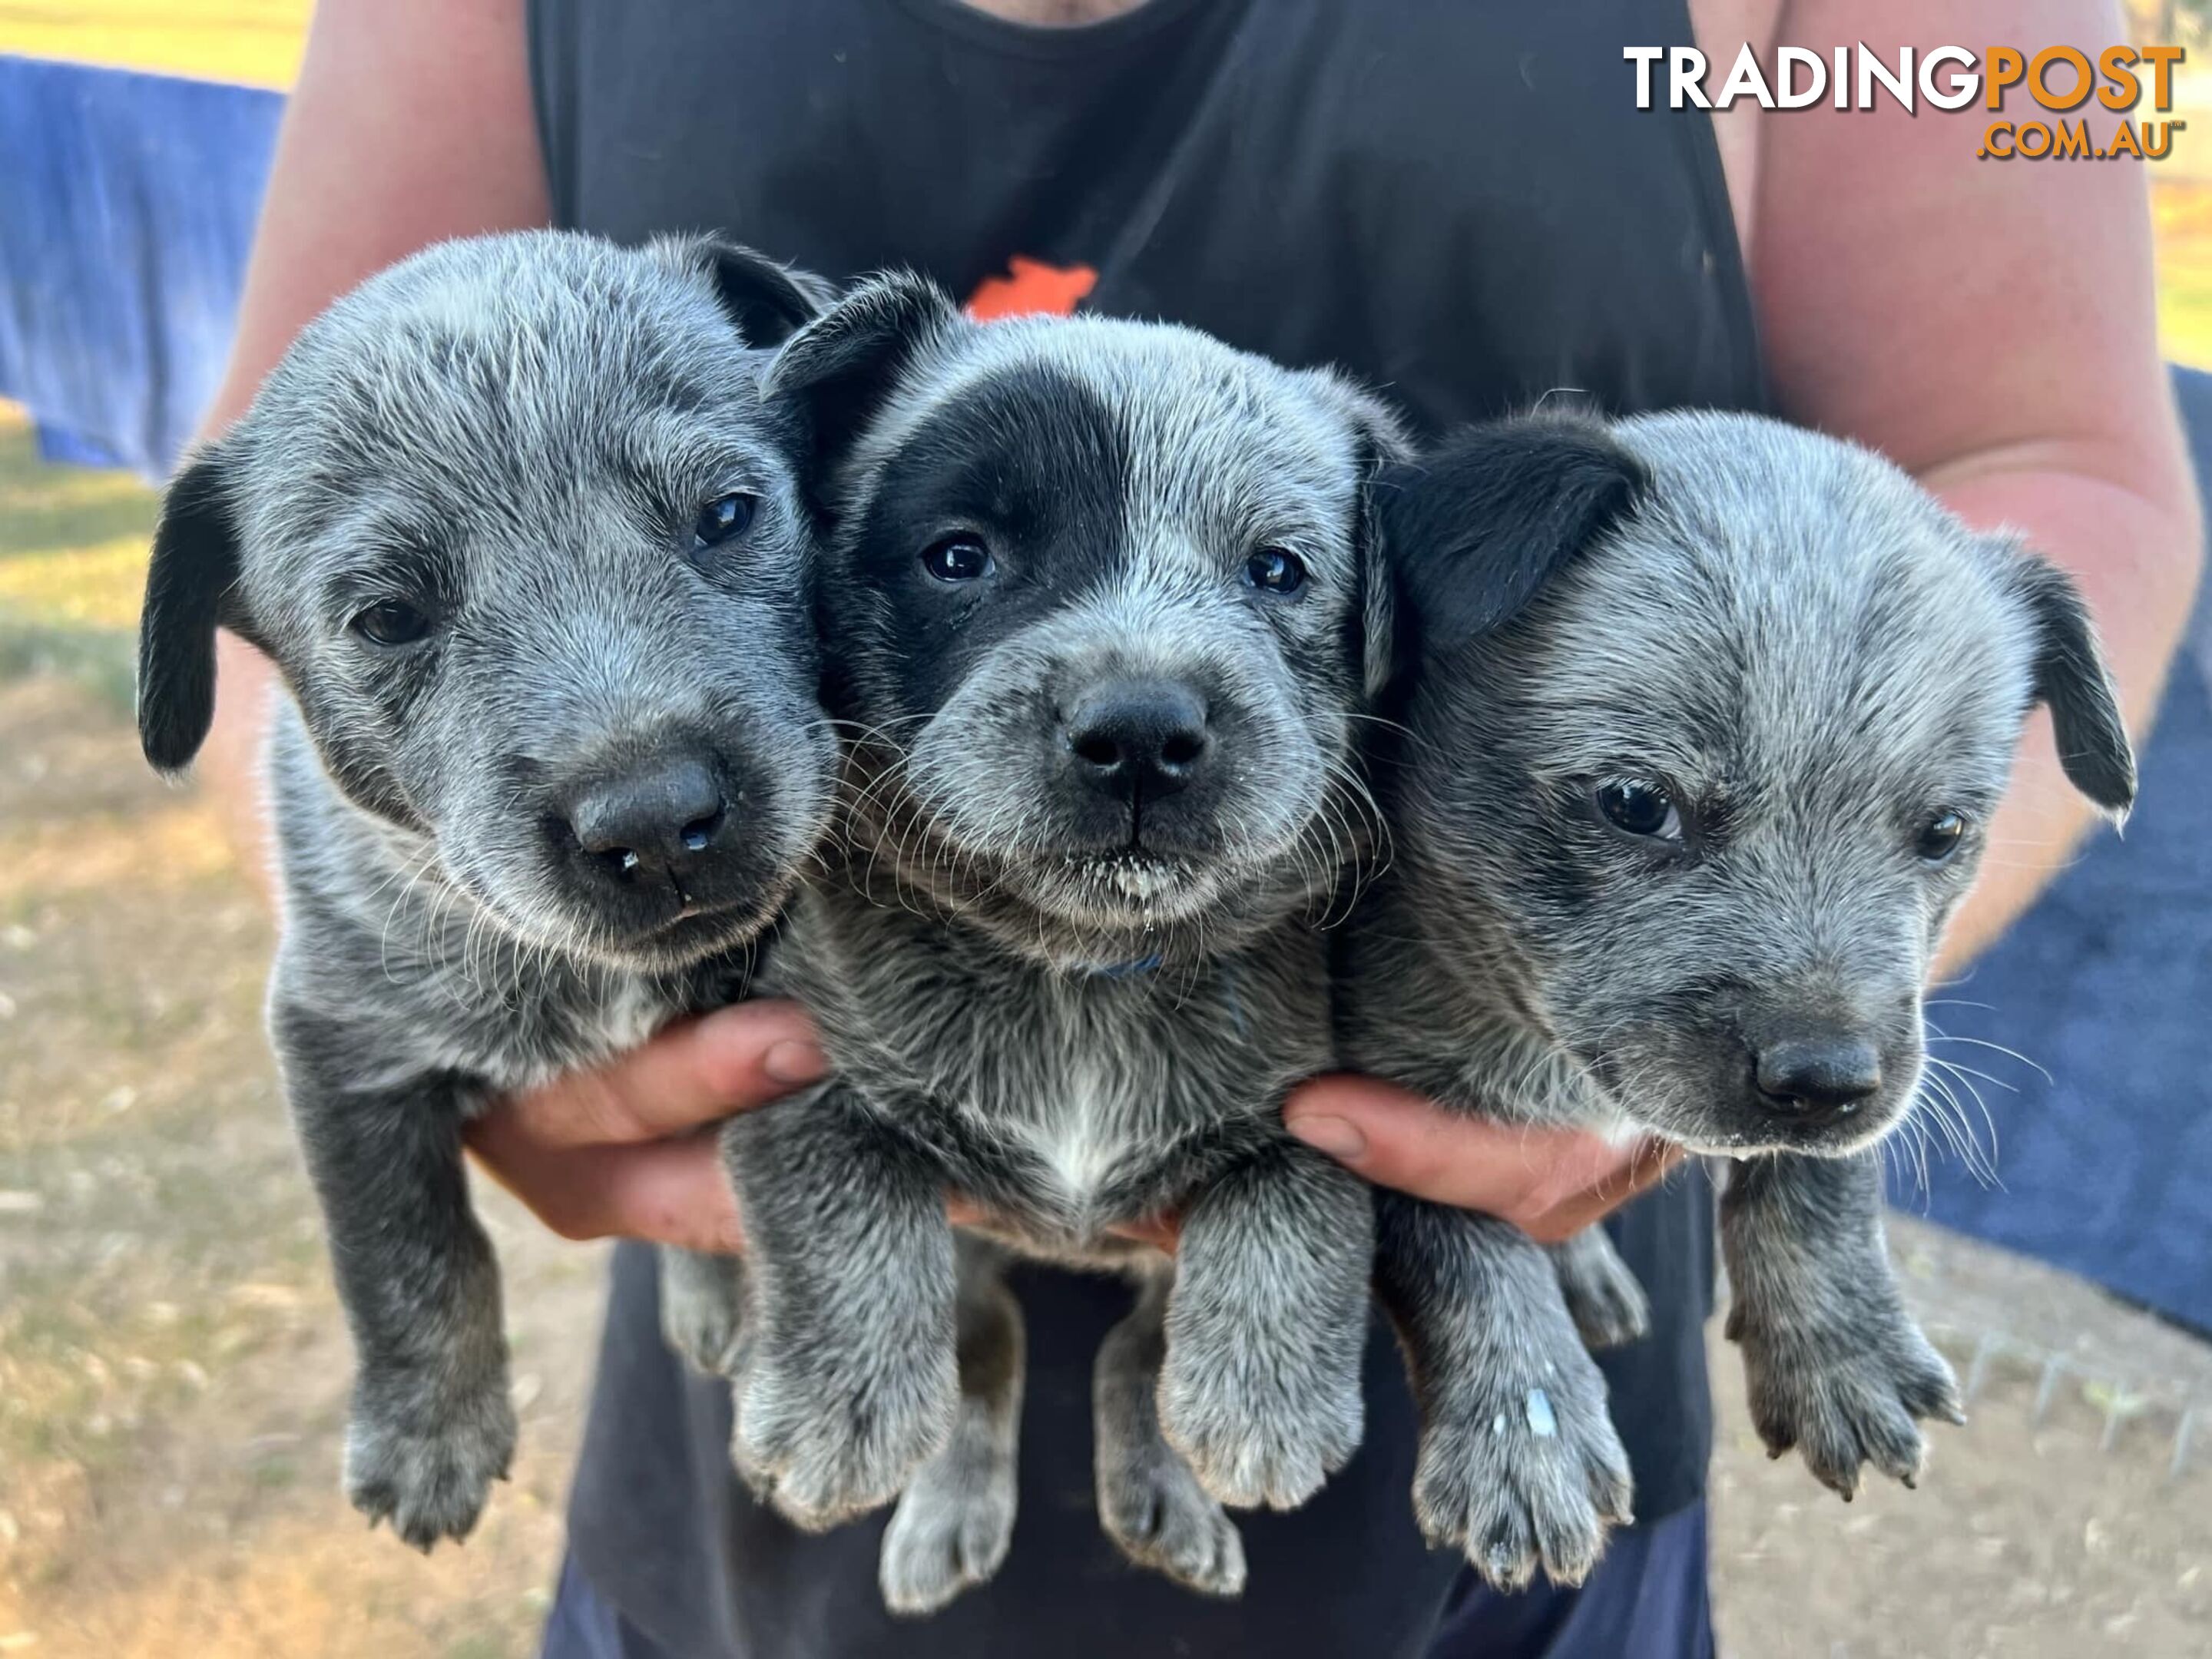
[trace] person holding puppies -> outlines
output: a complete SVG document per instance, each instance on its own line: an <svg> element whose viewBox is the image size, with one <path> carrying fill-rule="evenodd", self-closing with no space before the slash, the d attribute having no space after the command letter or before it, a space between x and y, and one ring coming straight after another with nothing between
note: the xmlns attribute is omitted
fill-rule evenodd
<svg viewBox="0 0 2212 1659"><path fill-rule="evenodd" d="M713 228L843 283L889 264L920 270L983 314L1070 308L1176 319L1297 368L1332 364L1384 389L1430 434L1572 389L1613 414L1676 408L1766 409L1882 449L1970 524L2013 526L2078 580L2101 625L2128 719L2148 718L2197 577L2197 510L2154 345L2141 173L2130 165L1994 167L1974 159L1974 115L1636 110L1624 46L1694 38L1724 62L1736 44L2098 36L2117 27L2086 0L1606 0L1583 6L1458 8L1303 0L778 0L714 8L668 0L598 9L561 0L325 0L280 147L229 376L210 428L231 419L306 320L368 273L442 237L551 222L629 240ZM1499 1595L1421 1546L1409 1512L1414 1426L1386 1337L1367 1344L1367 1446L1310 1505L1246 1522L1250 1577L1241 1602L1211 1602L1122 1568L1099 1538L1089 1492L1089 1357L1127 1304L1113 1285L1018 1274L1031 1340L1023 1533L1000 1577L926 1624L895 1624L875 1601L872 1528L802 1538L745 1500L726 1467L726 1390L688 1379L659 1336L649 1255L621 1252L601 1381L572 1518L573 1556L547 1641L552 1656L1129 1653L1695 1655L1710 1650L1700 1502L1709 1435L1701 1340L1713 1255L1711 1194L1691 1171L1650 1192L1668 1161L1582 1134L1486 1126L1373 1082L1333 1077L1293 1093L1291 1132L1371 1182L1498 1215L1549 1243L1601 1220L1651 1298L1652 1333L1602 1361L1637 1484L1637 1514L1583 1585ZM562 1233L742 1251L744 1228L702 1127L821 1078L815 1035L788 1006L748 1003L678 1025L629 1056L507 1100L472 1127L477 1158ZM1949 929L1947 963L1964 961L2027 904L2090 821L2057 772L2041 724L1993 836L2008 846ZM252 821L244 775L261 720L252 648L228 638L210 766Z"/></svg>

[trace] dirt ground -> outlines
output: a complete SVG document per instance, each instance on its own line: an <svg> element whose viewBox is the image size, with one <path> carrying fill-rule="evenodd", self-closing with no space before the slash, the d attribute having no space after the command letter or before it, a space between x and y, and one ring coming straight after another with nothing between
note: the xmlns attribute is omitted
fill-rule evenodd
<svg viewBox="0 0 2212 1659"><path fill-rule="evenodd" d="M508 1274L526 1446L514 1479L468 1547L427 1561L363 1530L334 1490L349 1363L312 1211L260 1035L258 1002L270 926L203 804L148 775L113 704L65 680L44 675L0 687L0 1655L33 1650L42 1659L424 1654L477 1659L526 1652L559 1539L559 1510L598 1316L598 1253L553 1242L495 1194L486 1201Z"/></svg>
<svg viewBox="0 0 2212 1659"><path fill-rule="evenodd" d="M559 1543L559 1508L597 1328L599 1253L554 1242L496 1193L484 1199L508 1274L526 1450L476 1539L427 1561L365 1532L334 1490L348 1360L311 1210L258 1030L258 994L270 927L202 801L148 776L112 697L51 672L0 683L0 1653L46 1659L336 1659L398 1654L483 1659L529 1653ZM2171 1469L2184 1407L2212 1401L2212 1352L2070 1279L1905 1223L1896 1243L1916 1297L1964 1371L1984 1352L1972 1427L1941 1433L1934 1469L1917 1493L1875 1489L1848 1508L1814 1486L1794 1462L1770 1465L1743 1425L1734 1355L1717 1352L1723 1432L1716 1476L1715 1565L1723 1639L1735 1654L1822 1659L2212 1654L2212 1443Z"/></svg>
<svg viewBox="0 0 2212 1659"><path fill-rule="evenodd" d="M2212 1349L2064 1274L1923 1224L1897 1220L1891 1243L1917 1310L1972 1389L1969 1426L1934 1431L1932 1465L1916 1492L1878 1484L1847 1506L1813 1483L1796 1460L1771 1463L1747 1426L1736 1358L1723 1342L1712 1343L1720 1443L1715 1466L1714 1568L1723 1643L1733 1653L1787 1659L2068 1659L2092 1653L2194 1659L2212 1654Z"/></svg>

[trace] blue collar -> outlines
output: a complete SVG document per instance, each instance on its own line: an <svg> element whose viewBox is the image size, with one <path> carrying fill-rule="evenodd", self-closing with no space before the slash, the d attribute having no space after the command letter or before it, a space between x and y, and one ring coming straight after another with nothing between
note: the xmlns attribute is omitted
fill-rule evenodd
<svg viewBox="0 0 2212 1659"><path fill-rule="evenodd" d="M1091 966L1083 970L1089 978L1119 981L1149 975L1164 966L1164 953L1157 951L1146 957L1125 962ZM1232 961L1224 961L1219 967L1220 992L1237 1034L1248 1036L1250 1029L1241 997L1241 976Z"/></svg>
<svg viewBox="0 0 2212 1659"><path fill-rule="evenodd" d="M1115 981L1147 975L1156 971L1163 965L1164 957L1160 951L1156 951L1146 957L1121 963L1093 966L1085 971L1092 977Z"/></svg>

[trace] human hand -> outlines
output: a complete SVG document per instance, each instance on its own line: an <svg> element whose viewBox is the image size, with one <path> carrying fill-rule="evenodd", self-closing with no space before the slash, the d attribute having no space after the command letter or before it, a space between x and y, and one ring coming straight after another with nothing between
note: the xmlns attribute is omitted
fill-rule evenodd
<svg viewBox="0 0 2212 1659"><path fill-rule="evenodd" d="M469 1127L467 1143L484 1168L556 1234L576 1241L621 1236L707 1252L735 1253L744 1239L733 1194L717 1151L712 1127L735 1113L759 1107L824 1076L828 1065L804 1011L787 1001L745 1002L670 1026L631 1054L498 1102Z"/></svg>
<svg viewBox="0 0 2212 1659"><path fill-rule="evenodd" d="M1369 1181L1437 1202L1489 1213L1514 1224L1540 1243L1554 1243L1568 1238L1662 1179L1684 1156L1681 1149L1651 1140L1618 1145L1589 1132L1505 1124L1449 1112L1411 1091L1367 1078L1339 1074L1316 1079L1295 1089L1285 1104L1285 1122L1290 1132Z"/></svg>

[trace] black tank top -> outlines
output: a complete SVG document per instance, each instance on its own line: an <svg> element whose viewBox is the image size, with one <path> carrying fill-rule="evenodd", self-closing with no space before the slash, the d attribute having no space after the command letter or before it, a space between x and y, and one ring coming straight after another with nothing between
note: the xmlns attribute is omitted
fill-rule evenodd
<svg viewBox="0 0 2212 1659"><path fill-rule="evenodd" d="M1750 307L1713 133L1699 112L1637 111L1623 46L1691 44L1684 0L1155 0L1108 22L1050 31L1007 22L946 0L533 0L529 48L556 220L622 240L711 228L841 280L890 264L924 270L981 312L1082 308L1181 321L1295 365L1335 363L1383 389L1431 432L1572 388L1621 413L1680 405L1758 407L1763 392ZM1030 1328L1020 1512L1012 1555L995 1582L922 1623L894 1622L881 1610L873 1570L881 1520L805 1538L751 1504L727 1471L727 1390L687 1376L659 1341L650 1255L620 1252L603 1360L569 1519L576 1561L599 1592L676 1655L818 1659L866 1656L1376 1656L1419 1653L1459 1564L1422 1547L1410 1519L1413 1418L1388 1339L1370 1344L1368 1444L1318 1499L1295 1515L1243 1516L1251 1575L1241 1603L1212 1603L1123 1565L1099 1533L1091 1496L1089 1375L1097 1342L1127 1304L1120 1285L1034 1269L1016 1275ZM1692 1174L1635 1204L1608 1224L1655 1303L1654 1335L1604 1361L1647 1520L1698 1498L1711 1438L1701 1334L1713 1276L1710 1190Z"/></svg>

